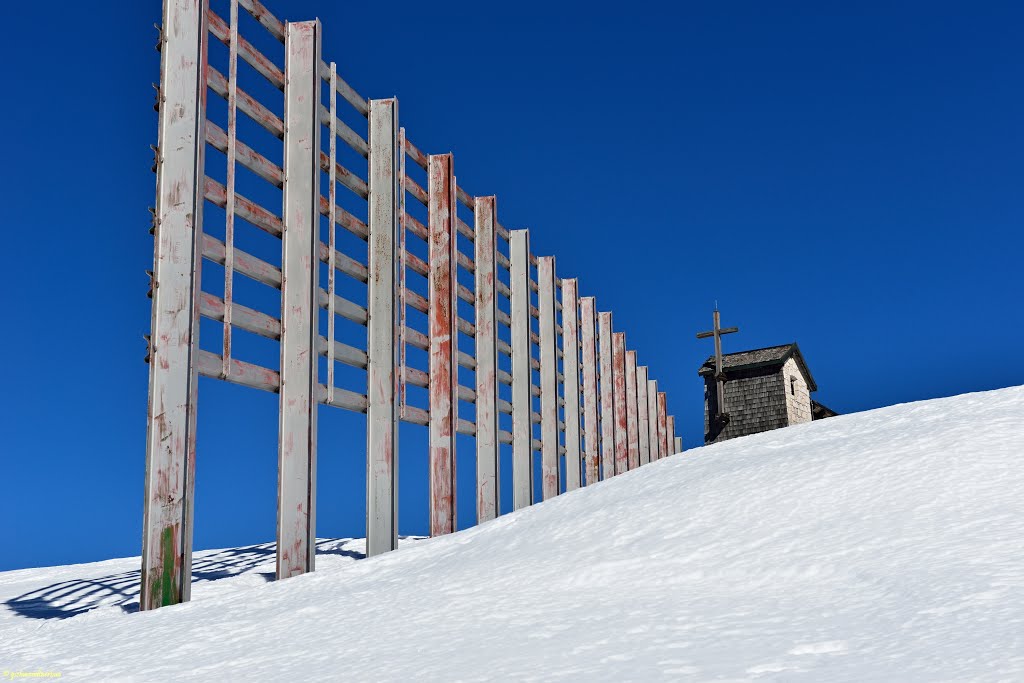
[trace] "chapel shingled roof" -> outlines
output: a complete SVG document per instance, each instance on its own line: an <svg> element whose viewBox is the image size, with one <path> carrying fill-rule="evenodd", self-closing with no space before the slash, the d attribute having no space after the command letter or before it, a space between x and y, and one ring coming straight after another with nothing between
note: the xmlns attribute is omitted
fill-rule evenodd
<svg viewBox="0 0 1024 683"><path fill-rule="evenodd" d="M797 344L792 343L727 354L723 354L723 367L724 371L776 366L780 367L791 357L796 360L807 380L810 391L816 391L817 387ZM698 374L703 376L714 373L715 359L712 354L700 367Z"/></svg>

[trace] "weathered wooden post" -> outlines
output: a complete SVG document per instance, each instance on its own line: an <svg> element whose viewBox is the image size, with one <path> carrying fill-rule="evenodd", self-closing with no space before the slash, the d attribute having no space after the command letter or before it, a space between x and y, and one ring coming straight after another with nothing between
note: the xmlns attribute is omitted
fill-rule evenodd
<svg viewBox="0 0 1024 683"><path fill-rule="evenodd" d="M562 337L564 392L565 455L566 469L566 492L580 487L581 483L580 386L580 357L578 283L576 279L567 278L562 280Z"/></svg>
<svg viewBox="0 0 1024 683"><path fill-rule="evenodd" d="M661 442L658 436L658 421L657 400L658 388L657 381L649 379L647 392L648 400L648 410L649 438L651 446L651 455L653 460L659 459L667 455L661 451Z"/></svg>
<svg viewBox="0 0 1024 683"><path fill-rule="evenodd" d="M613 383L615 426L614 434L615 444L615 456L614 473L618 475L628 471L628 428L627 405L625 336L621 332L612 334L613 372Z"/></svg>
<svg viewBox="0 0 1024 683"><path fill-rule="evenodd" d="M537 258L538 303L539 321L538 319L540 362L541 416L541 446L542 496L545 501L559 494L559 474L557 337L555 326L555 266L554 257L548 256Z"/></svg>
<svg viewBox="0 0 1024 683"><path fill-rule="evenodd" d="M238 57L240 37L239 32L238 0L231 0L229 7L228 43L229 47L226 168L225 173L225 240L223 309L222 332L222 361L221 374L226 379L231 376L234 307L233 303L235 247L234 242L237 202L236 181L238 141L237 129L238 97Z"/></svg>
<svg viewBox="0 0 1024 683"><path fill-rule="evenodd" d="M675 433L675 419L674 415L669 415L667 418L667 430L668 442L671 454L675 454L681 451L677 444L678 438Z"/></svg>
<svg viewBox="0 0 1024 683"><path fill-rule="evenodd" d="M518 510L533 503L532 441L531 376L530 331L530 283L529 236L527 230L511 230L510 235L511 343L512 349L512 392L513 508Z"/></svg>
<svg viewBox="0 0 1024 683"><path fill-rule="evenodd" d="M658 433L659 441L659 450L663 458L670 455L667 427L667 401L665 392L657 392Z"/></svg>
<svg viewBox="0 0 1024 683"><path fill-rule="evenodd" d="M458 398L457 366L455 359L457 340L456 311L456 278L455 185L452 154L429 156L429 239L428 243L429 337L429 420L430 524L431 536L452 533L456 528L456 433Z"/></svg>
<svg viewBox="0 0 1024 683"><path fill-rule="evenodd" d="M367 414L367 555L372 556L397 548L397 420L396 403L397 387L395 329L396 288L399 175L398 142L398 101L393 98L369 101L369 183L368 214L369 218Z"/></svg>
<svg viewBox="0 0 1024 683"><path fill-rule="evenodd" d="M336 335L336 304L338 252L337 237L337 182L338 178L337 149L338 122L337 115L337 88L338 80L336 63L330 62L328 109L329 121L328 198L328 285L327 348L327 369L326 402L331 405L335 399L335 366L337 358L335 345Z"/></svg>
<svg viewBox="0 0 1024 683"><path fill-rule="evenodd" d="M599 336L600 397L601 447L601 459L602 479L609 479L615 475L615 451L616 447L615 430L616 419L615 414L614 385L612 316L610 312L602 312L598 314Z"/></svg>
<svg viewBox="0 0 1024 683"><path fill-rule="evenodd" d="M499 514L499 476L500 468L499 455L497 326L498 311L496 293L497 228L496 197L476 197L474 209L475 231L475 284L476 404L477 496L477 522L493 519Z"/></svg>
<svg viewBox="0 0 1024 683"><path fill-rule="evenodd" d="M154 261L147 422L147 435L140 609L146 610L190 599L192 528L194 499L197 390L196 356L198 352L200 273L204 184L206 69L208 32L206 1L165 0L163 8Z"/></svg>
<svg viewBox="0 0 1024 683"><path fill-rule="evenodd" d="M583 425L585 452L585 482L588 486L599 482L599 467L601 436L601 428L598 411L598 393L595 301L594 297L583 297L579 299L580 315L580 333L582 345Z"/></svg>
<svg viewBox="0 0 1024 683"><path fill-rule="evenodd" d="M407 246L408 234L407 217L407 140L405 127L400 126L398 140L399 177L398 192L398 240L397 244L398 260L398 280L397 284L398 298L396 316L398 355L397 367L399 392L397 399L398 405L398 421L406 420L408 416L408 383L406 379L408 355L407 351L408 335L407 317L408 313L408 289L407 284L409 257ZM426 350L429 356L429 339Z"/></svg>
<svg viewBox="0 0 1024 683"><path fill-rule="evenodd" d="M639 461L640 465L650 464L651 460L648 389L648 368L640 365L637 369L636 385L637 393L637 411L639 438Z"/></svg>
<svg viewBox="0 0 1024 683"><path fill-rule="evenodd" d="M631 470L639 467L639 437L637 375L637 366L636 351L626 351L626 404L627 426L628 467Z"/></svg>
<svg viewBox="0 0 1024 683"><path fill-rule="evenodd" d="M318 314L320 132L320 30L319 21L287 23L286 42L284 227L282 238L281 377L279 396L279 462L277 540L277 578L281 579L314 570L315 538L316 445L318 393L317 370Z"/></svg>

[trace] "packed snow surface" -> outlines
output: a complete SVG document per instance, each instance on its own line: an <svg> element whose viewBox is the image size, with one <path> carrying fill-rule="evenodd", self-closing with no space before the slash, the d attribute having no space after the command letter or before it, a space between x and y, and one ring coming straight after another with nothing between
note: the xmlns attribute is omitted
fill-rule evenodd
<svg viewBox="0 0 1024 683"><path fill-rule="evenodd" d="M316 573L274 583L272 545L197 553L193 602L146 613L133 612L138 586L137 559L0 573L0 667L5 671L52 671L69 680L605 680L795 680L838 681L1024 680L1024 387L896 406L822 421L699 448L449 537L405 543L398 551L360 562L361 541L323 541Z"/></svg>

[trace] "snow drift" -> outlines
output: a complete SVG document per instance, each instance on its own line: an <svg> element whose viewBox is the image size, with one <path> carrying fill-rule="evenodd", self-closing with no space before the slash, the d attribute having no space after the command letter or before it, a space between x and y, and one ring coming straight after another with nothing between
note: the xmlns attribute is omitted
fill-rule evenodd
<svg viewBox="0 0 1024 683"><path fill-rule="evenodd" d="M323 541L317 572L282 582L267 582L274 563L271 545L197 553L193 602L148 613L130 613L138 587L137 559L0 573L0 668L9 671L57 671L69 680L346 679L364 680L483 679L688 680L1024 680L1024 387L903 405L807 424L701 448L448 537L412 542L385 556L357 562L361 541Z"/></svg>

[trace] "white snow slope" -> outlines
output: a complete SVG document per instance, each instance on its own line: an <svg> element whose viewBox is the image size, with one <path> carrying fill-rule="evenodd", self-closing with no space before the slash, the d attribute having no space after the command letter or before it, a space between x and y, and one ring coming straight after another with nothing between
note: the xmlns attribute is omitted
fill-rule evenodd
<svg viewBox="0 0 1024 683"><path fill-rule="evenodd" d="M273 570L271 545L198 553L192 603L134 614L138 559L0 573L0 670L58 672L67 680L712 680L916 681L921 680L1024 680L1024 386L844 416L700 448L449 537L407 543L398 552L355 562L362 541L325 541L317 573L272 583L263 574Z"/></svg>

